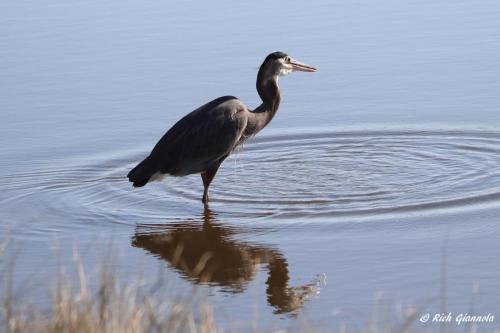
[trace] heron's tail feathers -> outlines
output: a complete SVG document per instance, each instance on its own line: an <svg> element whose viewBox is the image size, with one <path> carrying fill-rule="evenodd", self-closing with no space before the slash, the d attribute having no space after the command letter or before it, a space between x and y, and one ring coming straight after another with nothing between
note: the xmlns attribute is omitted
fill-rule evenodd
<svg viewBox="0 0 500 333"><path fill-rule="evenodd" d="M158 167L156 163L148 157L140 163L134 168L129 172L127 176L130 182L132 182L134 187L141 187L147 184L150 179L154 174L158 172Z"/></svg>

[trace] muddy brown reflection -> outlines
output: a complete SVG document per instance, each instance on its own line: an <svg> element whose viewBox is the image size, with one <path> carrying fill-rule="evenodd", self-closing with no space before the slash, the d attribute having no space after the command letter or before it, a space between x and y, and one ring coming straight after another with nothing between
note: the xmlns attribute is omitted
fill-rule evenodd
<svg viewBox="0 0 500 333"><path fill-rule="evenodd" d="M267 302L275 309L275 313L294 313L302 307L305 301L319 292L319 284L315 281L304 285L293 287L289 286L289 273L287 260L279 250L269 246L260 244L254 244L234 239L236 235L252 230L244 230L217 220L217 214L206 207L203 213L199 218L173 222L169 224L157 225L140 224L136 226L135 234L132 239L132 246L142 248L157 257L164 260L185 278L195 284L211 284L219 286L230 292L239 293L245 290L248 282L252 280L261 265L265 265L268 276L266 283Z"/></svg>

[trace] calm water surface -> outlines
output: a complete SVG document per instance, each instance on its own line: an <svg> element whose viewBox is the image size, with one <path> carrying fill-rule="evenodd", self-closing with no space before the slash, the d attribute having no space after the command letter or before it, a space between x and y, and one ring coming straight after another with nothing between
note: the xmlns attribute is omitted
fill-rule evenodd
<svg viewBox="0 0 500 333"><path fill-rule="evenodd" d="M443 252L446 259L445 310L457 313L470 311L473 285L480 285L474 306L476 314L494 314L497 322L479 326L480 331L499 327L500 309L499 223L500 196L500 5L495 1L369 1L319 1L312 4L260 2L237 4L229 1L170 4L152 1L47 1L18 1L0 3L0 107L2 118L0 125L0 233L11 240L7 254L16 254L16 284L24 296L43 305L60 262L72 265L71 247L76 244L89 268L99 263L103 253L116 258L116 268L125 281L144 277L147 284L155 281L158 270L168 270L169 287L182 294L197 284L214 304L221 322L243 327L257 318L264 327L295 327L301 324L297 314L303 313L319 329L329 330L343 324L361 328L369 319L376 298L382 291L396 317L398 304L418 306L441 294ZM254 87L257 68L268 53L278 49L319 68L315 75L293 74L281 80L282 102L278 115L266 129L227 160L213 182L209 209L201 205L202 183L198 175L170 179L133 190L124 175L146 155L165 130L186 113L216 97L228 94L238 96L252 108L260 103ZM428 309L432 313L442 310L442 302L434 301ZM194 269L203 257L208 265ZM180 258L175 252L180 245L184 249ZM438 326L416 323L417 328Z"/></svg>

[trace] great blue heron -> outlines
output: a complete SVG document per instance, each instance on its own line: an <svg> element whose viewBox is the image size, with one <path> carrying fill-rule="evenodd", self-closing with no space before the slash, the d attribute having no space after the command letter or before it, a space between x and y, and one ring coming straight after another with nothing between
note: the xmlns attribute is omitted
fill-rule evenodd
<svg viewBox="0 0 500 333"><path fill-rule="evenodd" d="M159 141L153 149L150 155L128 173L128 179L132 182L134 187L142 187L150 181L162 179L164 175L182 176L200 173L204 184L203 202L208 203L208 188L221 164L234 149L249 137L255 135L269 123L277 112L280 102L280 90L278 84L278 78L294 71L315 72L315 68L293 59L283 52L275 52L268 55L258 71L256 86L259 95L263 103L251 112L240 100L232 96L226 96L218 98L196 109L177 122Z"/></svg>

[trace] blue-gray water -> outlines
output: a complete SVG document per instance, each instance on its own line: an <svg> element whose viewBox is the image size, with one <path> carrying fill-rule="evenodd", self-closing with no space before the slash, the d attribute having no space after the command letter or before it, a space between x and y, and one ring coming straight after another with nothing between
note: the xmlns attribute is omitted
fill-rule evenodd
<svg viewBox="0 0 500 333"><path fill-rule="evenodd" d="M240 324L258 318L263 327L293 327L301 324L296 317L282 313L302 311L317 328L329 330L343 324L361 328L369 319L375 297L381 292L396 304L419 306L441 295L443 256L446 260L446 309L456 314L470 311L473 285L480 285L474 312L498 316L494 324L479 324L480 331L500 326L500 273L499 258L500 172L500 4L495 1L378 1L252 2L66 1L38 1L0 2L0 180L0 233L11 241L8 253L16 253L16 282L32 281L27 293L37 299L44 296L61 261L71 264L72 243L82 250L87 265L98 263L96 247L117 257L124 281L142 276L154 280L158 268L167 268L170 283L176 291L189 291L193 283L205 288L221 317ZM279 49L319 69L315 74L291 74L281 80L282 102L278 115L267 128L224 163L212 186L210 210L205 211L200 201L202 182L196 174L133 190L124 178L128 170L146 155L165 130L186 113L217 96L232 94L254 107L260 103L254 85L257 68L268 53ZM160 241L165 238L187 243L186 262L197 261L203 252L211 251L222 272L203 284L171 261L171 246ZM429 306L431 314L442 309L440 300ZM436 324L415 323L416 328L437 328Z"/></svg>

